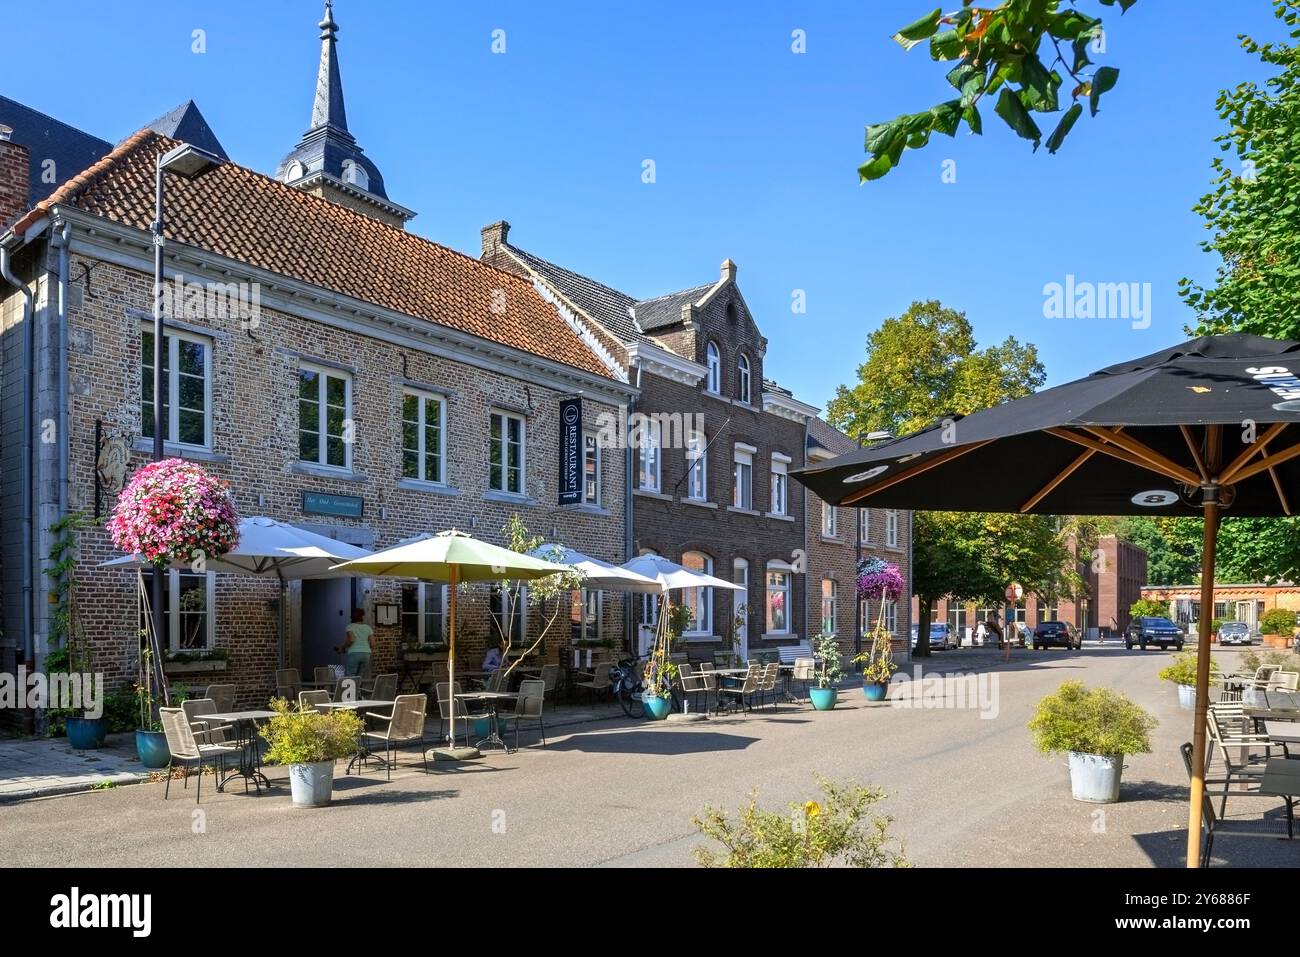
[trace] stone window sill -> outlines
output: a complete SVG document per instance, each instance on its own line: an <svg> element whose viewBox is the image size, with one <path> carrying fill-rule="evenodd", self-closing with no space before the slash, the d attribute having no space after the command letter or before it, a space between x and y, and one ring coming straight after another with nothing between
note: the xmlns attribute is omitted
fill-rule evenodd
<svg viewBox="0 0 1300 957"><path fill-rule="evenodd" d="M741 508L733 505L727 507L727 511L738 514L742 514L760 518L761 513L757 510Z"/></svg>
<svg viewBox="0 0 1300 957"><path fill-rule="evenodd" d="M219 453L207 448L201 448L166 442L164 446L164 454L168 457L182 458L188 460L220 464L229 463L229 456L223 453ZM153 443L151 439L137 439L132 446L132 451L145 454L152 455L153 451Z"/></svg>
<svg viewBox="0 0 1300 957"><path fill-rule="evenodd" d="M355 483L368 483L368 478L364 475L348 469L322 465L300 461L296 461L290 467L290 471L295 474L326 478Z"/></svg>
<svg viewBox="0 0 1300 957"><path fill-rule="evenodd" d="M715 510L719 507L717 503L704 500L699 500L685 497L680 500L682 504L702 508Z"/></svg>
<svg viewBox="0 0 1300 957"><path fill-rule="evenodd" d="M402 478L397 481L397 488L450 497L458 496L462 493L459 489L440 483L408 478Z"/></svg>
<svg viewBox="0 0 1300 957"><path fill-rule="evenodd" d="M638 497L670 502L673 502L673 496L656 491L638 488L633 491L634 497Z"/></svg>

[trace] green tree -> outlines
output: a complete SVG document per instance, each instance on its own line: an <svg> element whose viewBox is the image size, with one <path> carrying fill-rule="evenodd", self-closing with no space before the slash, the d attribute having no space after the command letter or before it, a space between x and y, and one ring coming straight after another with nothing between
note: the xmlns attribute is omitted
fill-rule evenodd
<svg viewBox="0 0 1300 957"><path fill-rule="evenodd" d="M1219 533L1215 576L1218 583L1272 583L1283 580L1292 581L1300 574L1300 519L1243 518L1225 518ZM1195 518L1161 519L1161 528L1171 548L1185 555L1194 555L1190 574L1177 584L1195 581L1199 576L1203 521Z"/></svg>
<svg viewBox="0 0 1300 957"><path fill-rule="evenodd" d="M1142 598L1132 604L1129 611L1130 618L1135 619L1141 617L1168 617L1170 612L1167 604L1158 600Z"/></svg>
<svg viewBox="0 0 1300 957"><path fill-rule="evenodd" d="M962 0L961 10L946 15L939 7L902 29L893 37L906 51L927 39L932 60L954 64L945 77L957 95L925 110L866 127L866 150L871 158L858 168L861 181L878 179L898 165L904 150L925 147L934 131L952 137L964 122L971 133L982 134L981 99L997 96L994 112L1020 137L1032 141L1035 152L1045 139L1032 114L1056 114L1062 110L1063 73L1070 78L1069 104L1045 143L1050 154L1056 152L1083 112L1083 100L1087 101L1092 117L1098 113L1100 97L1115 86L1120 70L1106 66L1089 71L1094 42L1103 35L1102 21L1077 10L1075 0L1007 0L993 7L976 6L975 0ZM1127 11L1137 0L1097 0L1102 5Z"/></svg>
<svg viewBox="0 0 1300 957"><path fill-rule="evenodd" d="M1300 165L1294 160L1300 139L1300 44L1262 43L1242 35L1242 48L1279 72L1263 84L1248 82L1220 93L1216 107L1228 130L1215 139L1222 153L1233 155L1212 158L1212 188L1194 208L1213 235L1201 247L1220 258L1214 283L1206 288L1185 278L1180 283L1180 294L1197 315L1201 333L1243 331L1282 339L1300 338ZM1290 28L1292 39L1300 37L1300 4L1292 0L1273 0L1276 16Z"/></svg>

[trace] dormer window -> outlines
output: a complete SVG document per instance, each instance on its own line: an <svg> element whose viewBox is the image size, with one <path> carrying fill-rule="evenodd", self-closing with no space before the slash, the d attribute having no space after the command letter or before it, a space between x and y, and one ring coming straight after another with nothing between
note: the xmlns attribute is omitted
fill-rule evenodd
<svg viewBox="0 0 1300 957"><path fill-rule="evenodd" d="M751 404L751 368L747 355L741 354L738 361L737 399L746 404Z"/></svg>
<svg viewBox="0 0 1300 957"><path fill-rule="evenodd" d="M301 162L296 160L288 165L286 172L286 182L292 183L302 178L306 175L306 166Z"/></svg>
<svg viewBox="0 0 1300 957"><path fill-rule="evenodd" d="M369 190L369 178L365 170L354 160L349 159L344 161L342 165L342 178L344 182L363 190Z"/></svg>
<svg viewBox="0 0 1300 957"><path fill-rule="evenodd" d="M706 387L708 392L715 394L721 394L721 361L719 347L711 340L706 346Z"/></svg>

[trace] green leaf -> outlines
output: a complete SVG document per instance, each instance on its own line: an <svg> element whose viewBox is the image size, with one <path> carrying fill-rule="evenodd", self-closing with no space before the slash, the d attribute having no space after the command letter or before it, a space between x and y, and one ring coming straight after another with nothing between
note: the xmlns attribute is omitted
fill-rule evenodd
<svg viewBox="0 0 1300 957"><path fill-rule="evenodd" d="M1056 128L1048 138L1046 144L1049 154L1055 154L1081 114L1083 109L1081 104L1075 103L1066 113Z"/></svg>
<svg viewBox="0 0 1300 957"><path fill-rule="evenodd" d="M964 108L963 113L963 118L974 135L982 135L982 118L974 103Z"/></svg>
<svg viewBox="0 0 1300 957"><path fill-rule="evenodd" d="M942 13L941 9L937 8L930 13L898 31L892 38L905 49L909 50L919 42L933 35L938 28L939 23Z"/></svg>
<svg viewBox="0 0 1300 957"><path fill-rule="evenodd" d="M1059 110L1058 91L1061 81L1060 75L1053 71L1049 72L1036 55L1023 58L1020 80L1022 85L1021 100L1028 109L1038 112L1055 112Z"/></svg>
<svg viewBox="0 0 1300 957"><path fill-rule="evenodd" d="M1077 74L1091 64L1092 62L1087 53L1088 47L1092 41L1087 37L1082 37L1073 41L1073 55L1072 72Z"/></svg>
<svg viewBox="0 0 1300 957"><path fill-rule="evenodd" d="M1010 89L1004 89L999 97L995 111L1020 137L1033 141L1036 150L1041 141L1041 131L1026 110L1018 95Z"/></svg>
<svg viewBox="0 0 1300 957"><path fill-rule="evenodd" d="M1095 73L1091 82L1090 107L1093 117L1098 113L1100 96L1114 88L1118 80L1119 70L1113 67L1101 67Z"/></svg>
<svg viewBox="0 0 1300 957"><path fill-rule="evenodd" d="M930 54L933 61L947 61L961 58L964 54L965 44L961 36L954 30L946 30L931 37L930 46Z"/></svg>
<svg viewBox="0 0 1300 957"><path fill-rule="evenodd" d="M932 117L932 126L934 130L949 136L954 136L962 117L962 102L954 100L939 105L929 110Z"/></svg>
<svg viewBox="0 0 1300 957"><path fill-rule="evenodd" d="M861 183L881 178L892 169L895 164L889 155L880 155L859 167L858 171Z"/></svg>

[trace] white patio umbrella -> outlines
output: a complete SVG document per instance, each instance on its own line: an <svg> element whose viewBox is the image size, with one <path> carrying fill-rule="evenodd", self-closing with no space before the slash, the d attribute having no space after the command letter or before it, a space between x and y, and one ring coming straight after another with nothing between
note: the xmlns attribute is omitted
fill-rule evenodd
<svg viewBox="0 0 1300 957"><path fill-rule="evenodd" d="M534 557L563 564L572 568L583 576L583 587L595 590L642 593L660 593L664 588L657 580L626 568L584 554L566 546L555 544L543 544L530 553Z"/></svg>
<svg viewBox="0 0 1300 957"><path fill-rule="evenodd" d="M657 555L642 555L630 560L618 567L656 581L663 592L685 588L708 587L744 591L746 586L741 585L700 572L692 570Z"/></svg>
<svg viewBox="0 0 1300 957"><path fill-rule="evenodd" d="M235 548L221 556L204 557L202 570L278 578L280 587L280 608L277 625L278 662L281 668L284 664L284 630L285 596L288 581L314 578L347 577L356 573L335 571L333 566L341 562L364 558L371 554L368 550L267 517L256 516L241 519L239 525L239 542ZM127 555L101 563L101 567L139 569L148 565L137 555ZM194 563L182 562L179 567L190 567Z"/></svg>

